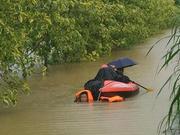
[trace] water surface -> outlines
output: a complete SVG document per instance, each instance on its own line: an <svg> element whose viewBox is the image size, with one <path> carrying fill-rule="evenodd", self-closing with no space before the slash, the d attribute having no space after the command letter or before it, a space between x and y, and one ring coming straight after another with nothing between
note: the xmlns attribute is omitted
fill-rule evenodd
<svg viewBox="0 0 180 135"><path fill-rule="evenodd" d="M160 34L153 37L131 49L113 51L113 55L104 57L95 62L87 62L71 64L59 65L50 67L48 74L44 78L40 75L34 75L29 82L33 92L28 96L23 96L19 98L19 102L16 108L10 108L12 109L5 108L0 110L0 118L1 122L0 127L0 135L93 135L156 135L157 131L157 127L162 118L167 113L169 104L168 100L169 88L166 88L164 92L157 98L156 96L159 89L168 76L172 72L173 67L168 68L164 71L157 75L156 74L157 67L164 52L164 47L168 39L166 39L158 43L161 46L157 47L151 52L149 56L145 56L150 47L159 39L169 34L169 31L166 31L162 34ZM148 93L143 89L140 89L140 93L138 95L128 99L124 102L112 103L77 104L73 102L75 93L80 89L87 80L93 78L102 64L126 55L139 63L136 66L127 68L125 72L132 80L136 81L145 86L153 88L154 92Z"/></svg>

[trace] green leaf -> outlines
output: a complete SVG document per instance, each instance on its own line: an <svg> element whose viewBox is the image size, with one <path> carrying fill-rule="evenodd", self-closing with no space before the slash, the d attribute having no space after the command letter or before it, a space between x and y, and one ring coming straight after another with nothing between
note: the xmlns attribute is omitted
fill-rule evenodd
<svg viewBox="0 0 180 135"><path fill-rule="evenodd" d="M19 16L19 20L22 24L23 20L23 18L20 14Z"/></svg>

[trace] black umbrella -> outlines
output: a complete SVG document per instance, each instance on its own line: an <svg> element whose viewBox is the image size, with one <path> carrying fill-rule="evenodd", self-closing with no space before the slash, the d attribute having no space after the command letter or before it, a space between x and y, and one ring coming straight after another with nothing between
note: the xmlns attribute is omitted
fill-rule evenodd
<svg viewBox="0 0 180 135"><path fill-rule="evenodd" d="M120 69L118 68L123 68L131 66L138 64L137 63L131 59L126 57L123 57L117 60L111 61L113 62L108 63L108 65L113 65L116 67L114 68Z"/></svg>

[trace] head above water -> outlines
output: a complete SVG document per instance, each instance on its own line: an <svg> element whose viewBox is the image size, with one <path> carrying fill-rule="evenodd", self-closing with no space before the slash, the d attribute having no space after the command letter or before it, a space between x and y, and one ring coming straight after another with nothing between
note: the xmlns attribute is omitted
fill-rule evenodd
<svg viewBox="0 0 180 135"><path fill-rule="evenodd" d="M77 96L76 94L76 98L74 102L88 102L88 96L87 92L83 91L85 92L80 92Z"/></svg>
<svg viewBox="0 0 180 135"><path fill-rule="evenodd" d="M79 102L88 102L88 97L87 93L81 93L79 97Z"/></svg>
<svg viewBox="0 0 180 135"><path fill-rule="evenodd" d="M75 101L73 102L85 102L92 103L94 100L92 94L90 90L83 89L83 90L78 91L75 95Z"/></svg>

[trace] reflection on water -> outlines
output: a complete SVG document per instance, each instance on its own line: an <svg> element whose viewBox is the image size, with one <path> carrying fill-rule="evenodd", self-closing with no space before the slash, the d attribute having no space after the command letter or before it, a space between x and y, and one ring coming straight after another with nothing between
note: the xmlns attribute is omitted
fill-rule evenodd
<svg viewBox="0 0 180 135"><path fill-rule="evenodd" d="M0 109L0 118L1 122L0 127L0 135L79 135L83 134L88 135L130 135L155 135L157 132L157 127L160 121L167 112L168 108L168 95L169 91L168 89L157 98L156 97L157 91L170 73L172 69L167 69L155 77L155 75L157 66L163 53L163 47L158 47L152 51L148 57L144 57L151 45L157 41L161 37L166 36L163 34L150 39L130 50L117 50L113 52L112 56L102 58L96 62L87 62L72 64L68 64L50 67L49 71L46 77L42 77L37 75L33 76L30 80L32 90L32 94L28 96L24 96L20 98L20 101L16 108L6 109ZM79 104L73 103L74 97L74 93L89 79L93 78L101 64L108 62L123 56L127 56L133 59L139 63L137 66L131 67L126 69L125 72L132 80L136 81L145 86L154 88L154 92L148 93L144 90L140 88L140 93L136 96L128 99L124 102L114 103L107 103ZM165 44L167 40L164 40L158 44Z"/></svg>

